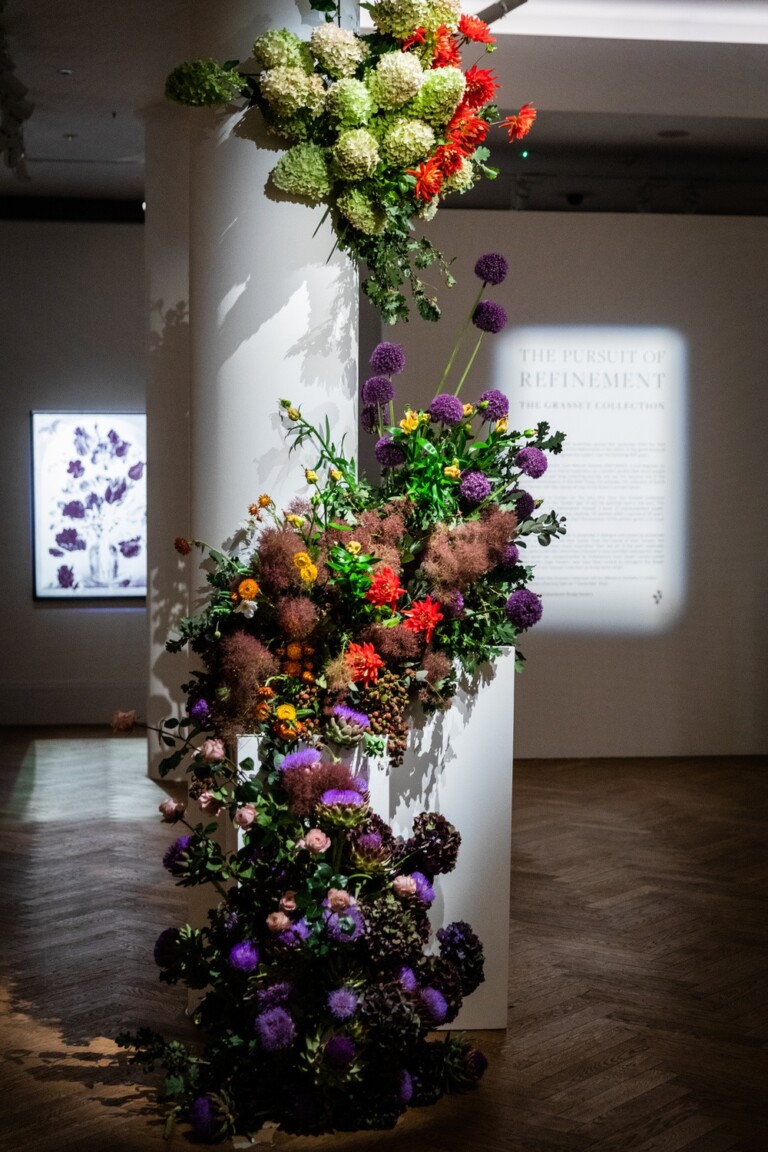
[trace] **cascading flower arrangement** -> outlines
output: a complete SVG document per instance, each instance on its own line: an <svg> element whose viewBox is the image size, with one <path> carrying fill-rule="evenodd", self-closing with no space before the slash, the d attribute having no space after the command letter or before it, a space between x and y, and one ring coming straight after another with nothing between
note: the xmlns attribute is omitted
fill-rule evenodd
<svg viewBox="0 0 768 1152"><path fill-rule="evenodd" d="M543 423L520 432L510 427L508 397L490 388L470 402L459 396L482 339L503 329L507 316L485 292L508 273L505 257L488 252L475 264L480 287L429 407L394 416L394 381L406 368L402 346L381 342L371 356L372 375L362 384L362 414L383 473L378 483L357 476L354 461L332 442L329 427L315 428L286 398L281 406L292 445L315 445L317 460L304 472L309 493L281 511L265 493L250 508L235 550L227 553L204 546L210 595L200 613L182 620L170 651L189 644L204 665L189 682L187 716L164 722L160 737L169 750L162 772L186 762L191 796L211 822L187 823L184 807L169 799L160 804L163 819L188 829L170 845L163 862L180 885L212 884L220 898L205 927L167 928L155 944L162 980L207 990L193 1016L206 1038L199 1053L145 1029L117 1038L141 1065L167 1069L163 1096L203 1140L254 1132L267 1121L297 1133L392 1127L406 1107L434 1103L443 1093L465 1091L481 1078L486 1060L462 1035L430 1036L431 1030L455 1019L462 1002L483 980L483 948L467 922L457 921L437 931L438 952L429 951L434 877L454 869L460 842L459 832L437 812L418 815L410 838L402 839L371 809L365 776L356 766L372 754L402 760L414 701L426 711L449 707L461 668L470 672L538 621L543 610L524 556L530 537L546 543L565 532L564 521L520 486L545 474L548 452L560 453L564 436ZM236 737L245 732L259 735L259 763L236 756ZM239 829L238 847L227 852L215 836L223 818ZM450 392L457 356L470 331L477 334L466 366ZM132 717L118 713L113 727L129 728ZM193 545L179 537L176 549L186 555Z"/></svg>
<svg viewBox="0 0 768 1152"><path fill-rule="evenodd" d="M475 63L463 70L462 53L475 47L492 52L495 38L480 18L462 14L459 0L380 0L367 6L377 32L362 36L329 21L314 30L307 43L286 29L270 29L254 42L251 60L220 65L209 59L181 64L167 79L166 96L191 105L225 104L241 97L262 110L269 131L290 145L270 174L274 187L300 203L328 205L339 247L368 266L363 288L389 324L408 318L408 304L400 287L408 280L420 316L433 321L440 317L439 305L422 279L419 271L437 262L448 285L454 283L443 257L426 238L414 236L414 223L431 219L447 194L466 192L482 177L494 178L498 172L487 164L490 154L484 143L493 124L506 128L511 141L522 139L529 132L537 112L527 103L516 114L501 120L495 100L499 85L492 71ZM311 6L334 11L338 5L320 0Z"/></svg>

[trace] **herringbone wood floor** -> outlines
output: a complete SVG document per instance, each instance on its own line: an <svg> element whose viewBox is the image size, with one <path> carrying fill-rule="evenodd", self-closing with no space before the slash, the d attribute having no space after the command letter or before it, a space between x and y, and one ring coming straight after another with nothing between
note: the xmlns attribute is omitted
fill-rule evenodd
<svg viewBox="0 0 768 1152"><path fill-rule="evenodd" d="M274 1144L287 1150L415 1152L767 1152L766 890L767 762L753 759L522 762L516 765L509 1031L479 1036L492 1064L478 1092L410 1113L394 1132L303 1140L277 1137ZM159 860L172 831L152 817L163 790L143 776L144 741L116 738L91 730L9 730L4 734L2 764L2 1000L0 1004L1 1148L10 1152L142 1152L165 1147L148 1086L139 1084L110 1039L121 1028L145 1023L184 1037L184 992L158 983L150 952L158 930L183 918L184 895L170 884ZM171 1147L189 1147L187 1138L177 1133Z"/></svg>

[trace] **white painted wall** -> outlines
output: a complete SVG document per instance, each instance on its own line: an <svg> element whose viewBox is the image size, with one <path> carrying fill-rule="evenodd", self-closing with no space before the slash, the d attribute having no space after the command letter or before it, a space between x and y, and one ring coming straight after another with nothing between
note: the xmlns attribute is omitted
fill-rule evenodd
<svg viewBox="0 0 768 1152"><path fill-rule="evenodd" d="M0 724L101 723L117 708L145 706L147 669L147 629L144 602L124 607L33 600L29 412L33 409L144 411L146 348L143 273L143 228L132 224L41 223L0 221L2 292L0 296L0 386L2 397L3 449L0 456L4 558L2 587L2 665L0 669Z"/></svg>

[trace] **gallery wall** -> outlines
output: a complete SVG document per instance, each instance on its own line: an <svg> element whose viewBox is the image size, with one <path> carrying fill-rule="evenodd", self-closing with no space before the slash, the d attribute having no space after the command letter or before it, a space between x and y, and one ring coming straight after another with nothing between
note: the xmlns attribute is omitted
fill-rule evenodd
<svg viewBox="0 0 768 1152"><path fill-rule="evenodd" d="M5 560L3 582L3 659L0 671L0 724L101 723L117 708L144 706L147 674L147 627L144 601L72 602L33 599L29 412L35 410L145 411L146 345L142 229L141 225L0 221L1 284L0 327L3 446L0 462Z"/></svg>

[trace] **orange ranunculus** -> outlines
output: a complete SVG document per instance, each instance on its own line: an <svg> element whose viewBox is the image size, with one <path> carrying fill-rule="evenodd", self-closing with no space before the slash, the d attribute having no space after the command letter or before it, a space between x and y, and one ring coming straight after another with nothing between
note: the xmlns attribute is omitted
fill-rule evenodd
<svg viewBox="0 0 768 1152"><path fill-rule="evenodd" d="M259 592L259 585L253 578L247 578L240 581L237 587L237 593L242 600L254 601Z"/></svg>
<svg viewBox="0 0 768 1152"><path fill-rule="evenodd" d="M501 122L501 127L507 128L510 141L523 139L530 131L536 118L537 113L535 108L531 103L527 103L521 107L518 114L509 116Z"/></svg>
<svg viewBox="0 0 768 1152"><path fill-rule="evenodd" d="M345 654L345 660L351 679L355 682L361 682L366 686L377 682L379 669L384 667L384 662L375 650L371 643L366 642L362 644L350 643Z"/></svg>
<svg viewBox="0 0 768 1152"><path fill-rule="evenodd" d="M477 16L462 14L458 23L458 30L459 34L469 41L487 44L495 43L495 37L491 35L489 26L481 19Z"/></svg>
<svg viewBox="0 0 768 1152"><path fill-rule="evenodd" d="M411 609L403 612L405 618L404 627L416 633L423 633L428 644L429 643L435 628L444 615L440 611L440 604L428 595L424 600L413 603Z"/></svg>
<svg viewBox="0 0 768 1152"><path fill-rule="evenodd" d="M428 202L438 195L443 181L443 175L439 167L434 160L430 159L422 163L415 169L407 169L406 173L415 177L416 183L414 194L416 198Z"/></svg>
<svg viewBox="0 0 768 1152"><path fill-rule="evenodd" d="M389 567L383 567L374 574L365 598L371 603L377 607L387 606L394 609L398 598L407 591L400 584L398 575Z"/></svg>

